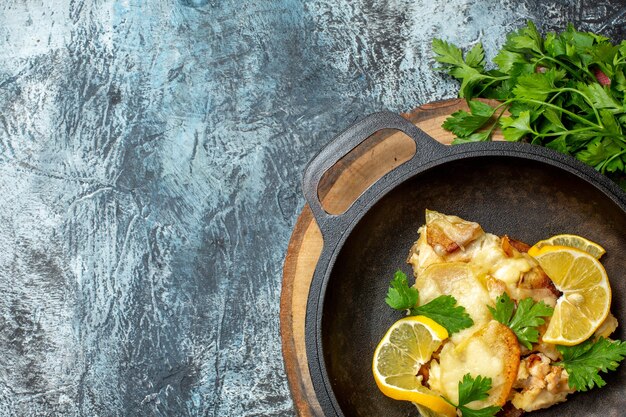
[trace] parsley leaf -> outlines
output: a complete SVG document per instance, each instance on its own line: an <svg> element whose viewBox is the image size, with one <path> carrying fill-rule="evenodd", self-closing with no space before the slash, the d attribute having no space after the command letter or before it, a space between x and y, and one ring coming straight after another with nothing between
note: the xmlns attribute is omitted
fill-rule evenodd
<svg viewBox="0 0 626 417"><path fill-rule="evenodd" d="M436 59L439 62L443 64L448 64L454 66L461 66L465 65L463 58L462 51L457 47L443 40L438 39L434 39L432 43L432 47L433 51L437 54Z"/></svg>
<svg viewBox="0 0 626 417"><path fill-rule="evenodd" d="M599 387L603 387L606 383L599 374L600 371L605 372L616 370L619 365L626 355L626 341L622 341L618 340L614 341L600 337L598 340L594 341L590 339L578 345L572 346L557 346L557 348L563 356L563 360L555 364L565 368L569 376L568 385L572 388L581 391L587 391L595 386Z"/></svg>
<svg viewBox="0 0 626 417"><path fill-rule="evenodd" d="M462 380L458 383L458 404L454 404L444 398L448 402L459 410L461 411L463 417L494 417L497 412L502 408L498 406L491 406L480 409L472 409L467 406L470 402L481 400L488 398L488 392L492 386L492 382L491 378L480 376L473 378L469 373L464 375Z"/></svg>
<svg viewBox="0 0 626 417"><path fill-rule="evenodd" d="M473 379L469 373L464 375L463 379L459 383L458 387L459 399L459 406L463 406L473 401L482 400L488 398L488 392L491 388L492 384L491 378L480 376L480 375Z"/></svg>
<svg viewBox="0 0 626 417"><path fill-rule="evenodd" d="M608 109L616 112L623 112L624 108L609 92L606 88L595 82L590 84L578 83L577 88L588 97L597 109Z"/></svg>
<svg viewBox="0 0 626 417"><path fill-rule="evenodd" d="M463 110L459 110L446 119L443 125L445 129L450 131L460 138L467 137L480 128L489 120L490 116L486 117L477 115L473 115Z"/></svg>
<svg viewBox="0 0 626 417"><path fill-rule="evenodd" d="M409 310L409 315L422 315L430 318L446 329L450 335L473 325L473 321L463 306L457 306L455 297L448 295L442 295L419 307L419 294L418 290L408 285L407 275L399 270L395 272L393 280L391 281L385 301L391 307L398 310Z"/></svg>
<svg viewBox="0 0 626 417"><path fill-rule="evenodd" d="M394 277L390 284L385 302L394 309L401 310L407 310L416 306L418 302L419 296L418 290L408 285L407 276L401 271L399 270L395 272Z"/></svg>
<svg viewBox="0 0 626 417"><path fill-rule="evenodd" d="M484 59L485 55L483 47L481 43L477 43L466 55L466 62L470 67L480 69L484 69Z"/></svg>
<svg viewBox="0 0 626 417"><path fill-rule="evenodd" d="M462 140L466 138L465 142L487 141L491 133L491 129L484 132L475 132L479 129L487 124L493 115L496 109L483 102L475 100L470 100L468 104L470 112L462 110L455 112L444 121L443 127L448 130L454 133L457 137L456 139Z"/></svg>
<svg viewBox="0 0 626 417"><path fill-rule="evenodd" d="M550 317L553 313L553 308L547 305L543 301L535 302L530 296L520 301L517 307L515 314L509 323L509 325L523 345L530 349L531 343L537 343L539 334L537 327L544 324L545 320L541 317Z"/></svg>
<svg viewBox="0 0 626 417"><path fill-rule="evenodd" d="M508 36L507 43L510 50L523 52L528 50L541 53L543 49L543 39L538 32L536 27L533 22L529 21L526 27Z"/></svg>
<svg viewBox="0 0 626 417"><path fill-rule="evenodd" d="M503 324L508 325L512 317L515 310L515 304L510 298L507 293L503 293L501 296L497 297L496 302L496 306L495 308L488 306L488 308L491 313L493 318L499 322Z"/></svg>
<svg viewBox="0 0 626 417"><path fill-rule="evenodd" d="M517 117L513 116L501 118L500 122L503 129L504 138L508 141L518 141L526 135L533 132L532 128L530 125L530 111L526 110L521 112Z"/></svg>
<svg viewBox="0 0 626 417"><path fill-rule="evenodd" d="M526 62L526 60L523 54L503 49L496 55L493 60L499 67L502 72L509 74L515 64L522 64Z"/></svg>
<svg viewBox="0 0 626 417"><path fill-rule="evenodd" d="M475 142L481 142L488 141L492 132L489 130L487 131L477 132L470 135L466 137L458 137L454 139L452 143L455 144Z"/></svg>
<svg viewBox="0 0 626 417"><path fill-rule="evenodd" d="M532 349L532 343L537 343L539 334L537 327L545 323L544 317L552 316L553 308L547 305L543 301L536 302L530 297L521 300L515 310L515 304L506 293L504 293L496 299L496 308L488 307L494 319L508 326L516 335L520 343L529 349Z"/></svg>
<svg viewBox="0 0 626 417"><path fill-rule="evenodd" d="M489 118L495 113L495 109L483 102L476 100L472 100L468 102L472 115L484 117Z"/></svg>
<svg viewBox="0 0 626 417"><path fill-rule="evenodd" d="M450 335L464 329L470 327L474 324L472 319L466 311L464 307L460 306L456 306L456 299L450 295L442 295L421 306L411 309L411 315L422 315L430 318L445 327Z"/></svg>
<svg viewBox="0 0 626 417"><path fill-rule="evenodd" d="M435 60L443 65L441 69L446 71L454 77L461 80L460 96L463 97L471 98L473 87L482 80L493 78L483 73L484 69L483 61L484 59L484 51L482 45L478 44L469 51L464 61L462 52L459 48L445 41L438 39L434 39L432 43L432 48L436 55Z"/></svg>
<svg viewBox="0 0 626 417"><path fill-rule="evenodd" d="M550 93L554 91L554 87L550 82L549 78L540 73L524 74L517 79L517 84L513 89L514 94L520 97L539 100L546 100Z"/></svg>

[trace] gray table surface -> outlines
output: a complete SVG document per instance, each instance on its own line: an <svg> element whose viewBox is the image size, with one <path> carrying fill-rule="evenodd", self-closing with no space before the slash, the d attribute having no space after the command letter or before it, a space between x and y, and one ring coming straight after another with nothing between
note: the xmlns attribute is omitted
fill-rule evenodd
<svg viewBox="0 0 626 417"><path fill-rule="evenodd" d="M621 40L626 19L625 3L612 1L410 0L371 1L353 0L232 2L215 0L3 0L0 9L0 416L269 416L294 414L282 362L278 321L282 263L290 234L303 202L299 182L304 164L337 133L364 114L383 109L407 111L423 103L456 96L456 84L432 70L430 39L441 37L467 47L482 40L490 57L503 42L505 33L533 18L543 30L561 29L567 21Z"/></svg>

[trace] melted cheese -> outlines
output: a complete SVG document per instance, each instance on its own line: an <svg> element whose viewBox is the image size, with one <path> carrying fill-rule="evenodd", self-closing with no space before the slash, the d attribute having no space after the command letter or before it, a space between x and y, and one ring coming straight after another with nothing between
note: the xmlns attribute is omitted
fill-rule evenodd
<svg viewBox="0 0 626 417"><path fill-rule="evenodd" d="M492 320L460 343L448 342L441 351L439 362L433 361L431 365L429 381L431 388L441 393L453 402L458 402L458 384L468 372L473 376L481 375L492 379L492 388L489 396L486 400L470 403L471 408L480 408L494 404L501 405L505 403L513 383L517 376L520 352L515 335L506 327L497 322Z"/></svg>
<svg viewBox="0 0 626 417"><path fill-rule="evenodd" d="M441 352L439 363L432 363L431 368L429 382L432 389L442 393L444 396L454 403L458 403L458 383L462 380L464 375L468 373L474 376L479 375L494 378L493 381L497 384L502 384L502 373L503 363L502 359L496 357L492 357L490 349L487 344L480 340L470 338L463 344L463 348L458 348L451 342L446 344ZM475 408L481 408L485 405L480 405Z"/></svg>
<svg viewBox="0 0 626 417"><path fill-rule="evenodd" d="M467 312L474 322L473 326L451 335L451 341L458 342L465 339L492 319L488 306L493 304L490 294L467 263L457 262L432 264L417 278L415 286L420 292L420 303L424 304L441 295L452 295L456 300L458 305L464 306Z"/></svg>
<svg viewBox="0 0 626 417"><path fill-rule="evenodd" d="M531 259L519 253L515 253L513 257L509 257L502 248L500 238L492 234L485 234L482 240L480 241L471 257L470 261L475 269L481 272L486 273L503 282L509 287L516 287L523 273L528 272L533 266Z"/></svg>
<svg viewBox="0 0 626 417"><path fill-rule="evenodd" d="M456 262L464 262L470 264L475 276L481 281L483 286L492 292L491 298L495 303L495 298L500 295L506 290L513 298L518 299L530 296L546 302L550 305L554 305L556 297L550 297L550 294L537 293L519 288L518 285L523 275L533 268L537 267L537 263L531 257L524 253L515 252L510 257L502 248L502 241L498 236L484 232L475 240L470 243L465 247L448 254L441 256L427 243L424 228L420 228L420 236L409 256L408 262L413 265L415 275L417 280L433 264ZM504 286L498 285L500 281Z"/></svg>

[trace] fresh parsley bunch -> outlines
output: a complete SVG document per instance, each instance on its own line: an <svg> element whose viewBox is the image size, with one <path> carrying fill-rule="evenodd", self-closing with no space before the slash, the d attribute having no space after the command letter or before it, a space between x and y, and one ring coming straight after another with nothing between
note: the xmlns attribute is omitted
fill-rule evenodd
<svg viewBox="0 0 626 417"><path fill-rule="evenodd" d="M467 99L471 111L457 111L443 123L443 127L456 135L455 144L490 140L496 127L500 127L507 141L527 141L571 155L614 179L626 190L626 137L623 132L626 127L626 40L615 46L608 38L597 34L578 31L570 24L563 33L548 33L543 37L531 21L527 26L509 35L503 47L493 59L498 68L486 70L484 49L479 42L464 55L459 48L440 39L434 39L432 45L436 61L442 64L441 69L461 81L459 96ZM502 102L494 108L473 98L495 99Z"/></svg>

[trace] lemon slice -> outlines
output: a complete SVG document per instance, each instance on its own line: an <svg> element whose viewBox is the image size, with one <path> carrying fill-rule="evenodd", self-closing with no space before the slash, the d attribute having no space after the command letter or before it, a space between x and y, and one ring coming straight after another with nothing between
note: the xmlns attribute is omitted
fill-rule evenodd
<svg viewBox="0 0 626 417"><path fill-rule="evenodd" d="M446 329L429 318L422 316L410 316L402 319L393 324L379 343L375 351L372 366L375 381L382 393L389 397L398 400L410 401L428 408L434 412L449 417L456 417L455 408L449 404L438 395L421 384L421 378L416 377L421 366L429 361L432 355L441 345L448 336Z"/></svg>
<svg viewBox="0 0 626 417"><path fill-rule="evenodd" d="M542 341L549 343L569 346L579 344L588 338L598 329L609 314L611 299L611 291L608 278L605 270L601 263L592 255L584 251L570 247L546 245L540 248L534 247L527 253L535 258L554 284L563 294L558 300L548 327Z"/></svg>
<svg viewBox="0 0 626 417"><path fill-rule="evenodd" d="M561 235L556 235L544 240L537 242L533 247L539 249L544 246L550 245L553 246L564 246L582 250L588 253L598 259L607 252L606 250L600 245L581 236L569 234L559 234Z"/></svg>

